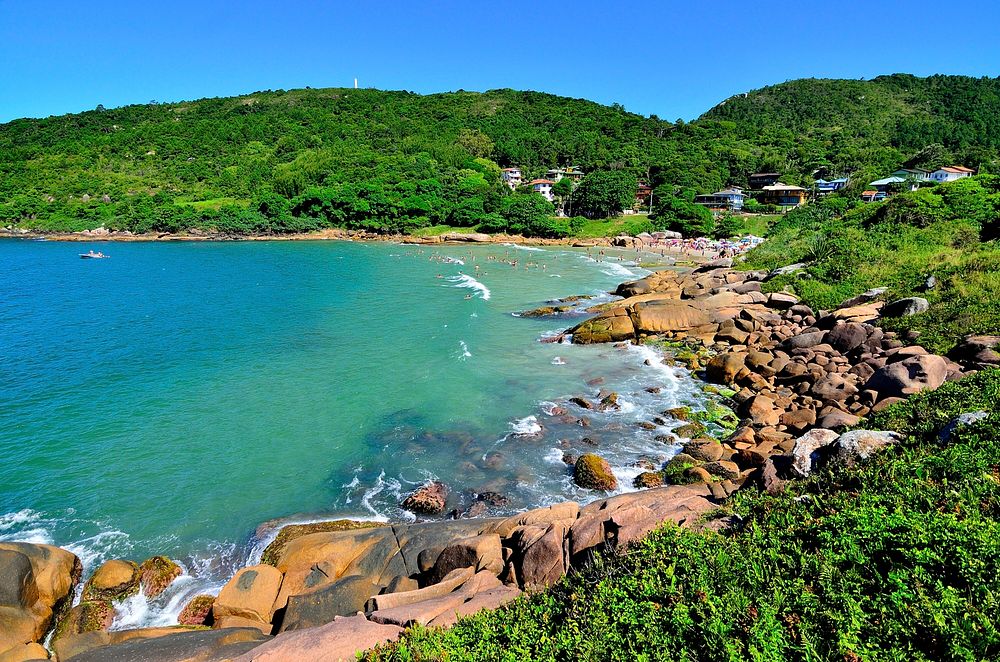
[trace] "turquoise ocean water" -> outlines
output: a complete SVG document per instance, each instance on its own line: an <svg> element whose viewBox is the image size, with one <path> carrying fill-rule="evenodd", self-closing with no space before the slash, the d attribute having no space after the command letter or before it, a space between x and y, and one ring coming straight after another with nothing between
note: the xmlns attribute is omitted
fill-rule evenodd
<svg viewBox="0 0 1000 662"><path fill-rule="evenodd" d="M88 571L105 558L166 554L182 562L189 575L157 605L121 611L119 626L167 622L191 592L215 588L238 566L254 559L273 527L256 528L267 520L298 521L334 516L406 519L397 502L415 485L434 477L452 487L451 507L465 508L476 492L494 491L510 499L496 514L561 500L595 498L573 486L561 454L596 449L611 460L626 490L641 456L664 459L677 449L653 439L670 428L643 431L636 424L677 403L697 400L697 385L685 373L662 365L650 350L538 343L539 339L572 325L576 319L526 319L512 314L567 295L592 294L604 302L615 284L646 272L629 262L595 262L581 249L542 250L511 246L428 247L340 242L149 243L90 244L0 240L0 539L54 543L79 553ZM602 415L576 410L564 401L575 394L594 398L602 387L621 394L623 410ZM560 405L590 420L589 428L548 413ZM77 255L91 248L111 254L108 260L80 260ZM650 385L664 389L658 396L644 391Z"/></svg>

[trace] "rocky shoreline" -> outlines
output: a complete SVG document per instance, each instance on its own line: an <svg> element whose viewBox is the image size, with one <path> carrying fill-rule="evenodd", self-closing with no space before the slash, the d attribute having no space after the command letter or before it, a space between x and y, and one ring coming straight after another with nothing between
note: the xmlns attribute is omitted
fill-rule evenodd
<svg viewBox="0 0 1000 662"><path fill-rule="evenodd" d="M662 271L618 287L619 300L593 311L596 315L568 330L573 342L659 343L670 361L679 362L726 389L739 420L725 439L711 438L695 419L673 432L683 450L661 467L652 466L635 480L640 491L580 504L568 502L503 518L445 520L411 524L379 524L342 521L286 526L264 553L260 564L238 570L217 596L198 596L189 602L175 627L108 632L116 602L140 592L153 598L182 572L170 559L156 556L141 563L112 559L96 569L82 589L80 604L70 607L83 571L77 556L54 546L0 542L0 662L47 659L46 636L58 660L231 660L352 659L357 652L395 638L409 625L447 626L463 615L501 606L523 593L549 586L602 550L625 545L667 522L698 529L717 530L729 524L716 510L737 490L755 486L774 492L828 463L854 464L899 441L892 431L856 430L866 416L912 394L1000 363L1000 336L969 337L947 357L935 355L877 326L881 316L911 314L923 308L920 300L882 301L883 292L870 290L832 311L812 311L787 292L763 293L772 274L734 270L731 261L720 259L687 272ZM596 490L609 490L607 464L596 454L570 458L577 484ZM420 512L437 512L442 488L431 484L408 496L409 507ZM581 413L596 406L615 406L611 393L596 404L581 396L570 401ZM685 420L691 412L675 407L662 415Z"/></svg>
<svg viewBox="0 0 1000 662"><path fill-rule="evenodd" d="M377 241L414 244L469 243L489 244L496 243L514 243L537 246L572 246L576 247L619 246L632 247L632 244L615 243L615 239L609 238L580 239L576 238L552 239L514 235L452 232L439 235L419 236L400 234L387 234L332 228L310 233L271 235L234 235L196 231L192 230L184 233L153 233L137 234L127 231L112 231L102 228L77 232L54 232L0 228L0 238L30 239L67 242L194 242L217 241Z"/></svg>

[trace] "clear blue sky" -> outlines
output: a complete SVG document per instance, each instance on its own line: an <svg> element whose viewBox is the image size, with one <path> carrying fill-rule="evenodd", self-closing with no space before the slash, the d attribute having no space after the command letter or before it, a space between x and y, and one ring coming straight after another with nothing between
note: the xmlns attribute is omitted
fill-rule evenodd
<svg viewBox="0 0 1000 662"><path fill-rule="evenodd" d="M628 110L667 119L693 118L732 94L798 77L871 77L886 73L1000 75L1000 2L980 0L936 3L915 1L767 2L708 0L645 2L386 1L219 1L0 0L0 121L138 103L234 95L263 89L350 86L357 75L361 86L429 92L501 88L530 89L624 105Z"/></svg>

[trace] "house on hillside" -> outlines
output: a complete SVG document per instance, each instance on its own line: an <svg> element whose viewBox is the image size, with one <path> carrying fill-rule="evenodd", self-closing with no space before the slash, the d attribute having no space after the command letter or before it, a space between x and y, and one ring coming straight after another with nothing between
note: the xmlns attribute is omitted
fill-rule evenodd
<svg viewBox="0 0 1000 662"><path fill-rule="evenodd" d="M502 169L502 177L505 183L513 190L522 184L523 178L521 169L516 167L511 167Z"/></svg>
<svg viewBox="0 0 1000 662"><path fill-rule="evenodd" d="M648 206L652 193L652 188L644 182L640 181L637 186L635 197L635 202L634 207L637 209L641 209Z"/></svg>
<svg viewBox="0 0 1000 662"><path fill-rule="evenodd" d="M763 190L765 186L771 186L777 183L780 178L780 174L771 172L752 173L748 179L749 188L752 190Z"/></svg>
<svg viewBox="0 0 1000 662"><path fill-rule="evenodd" d="M541 194L544 197L551 202L554 200L554 195L552 191L552 187L555 183L554 181L546 179L536 179L531 181L529 185L532 187L533 192Z"/></svg>
<svg viewBox="0 0 1000 662"><path fill-rule="evenodd" d="M882 200L886 199L887 195L885 192L881 192L877 190L867 190L862 193L861 198L862 202L873 202Z"/></svg>
<svg viewBox="0 0 1000 662"><path fill-rule="evenodd" d="M849 184L849 179L845 177L831 180L820 179L816 181L816 194L819 196L825 196L840 190Z"/></svg>
<svg viewBox="0 0 1000 662"><path fill-rule="evenodd" d="M740 187L731 186L711 194L697 195L694 200L695 204L703 205L714 211L738 211L742 210L746 196Z"/></svg>
<svg viewBox="0 0 1000 662"><path fill-rule="evenodd" d="M808 193L806 189L797 186L789 185L779 182L763 187L759 200L763 204L769 204L784 207L797 207L806 203Z"/></svg>
<svg viewBox="0 0 1000 662"><path fill-rule="evenodd" d="M892 176L913 180L918 182L931 180L931 171L920 168L902 168L890 174Z"/></svg>
<svg viewBox="0 0 1000 662"><path fill-rule="evenodd" d="M548 170L547 173L548 178L554 182L560 181L563 177L567 177L571 179L575 182L579 182L584 177L584 173L572 165L566 168L556 168Z"/></svg>
<svg viewBox="0 0 1000 662"><path fill-rule="evenodd" d="M913 191L919 188L919 184L911 179L894 175L889 177L883 178L869 183L869 187L882 195L878 199L883 199L896 192L906 189Z"/></svg>
<svg viewBox="0 0 1000 662"><path fill-rule="evenodd" d="M940 168L932 173L930 177L932 180L940 183L952 181L971 176L976 172L964 166L948 166Z"/></svg>

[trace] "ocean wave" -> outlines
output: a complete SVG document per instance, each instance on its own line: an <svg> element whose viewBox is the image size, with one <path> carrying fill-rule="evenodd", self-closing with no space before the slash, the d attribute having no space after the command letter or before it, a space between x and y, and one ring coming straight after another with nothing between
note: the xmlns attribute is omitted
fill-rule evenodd
<svg viewBox="0 0 1000 662"><path fill-rule="evenodd" d="M443 257L442 262L449 264L455 264L464 266L465 262L460 259L452 257Z"/></svg>
<svg viewBox="0 0 1000 662"><path fill-rule="evenodd" d="M630 278L637 276L633 271L621 264L616 262L603 262L601 272L610 276L620 276Z"/></svg>
<svg viewBox="0 0 1000 662"><path fill-rule="evenodd" d="M371 513L374 518L378 521L388 521L389 517L385 514L378 511L372 503L373 499L384 491L386 491L396 499L397 503L401 497L402 485L399 480L392 478L386 478L384 469L382 470L376 480L374 485L366 491L362 497L361 502L362 506Z"/></svg>
<svg viewBox="0 0 1000 662"><path fill-rule="evenodd" d="M464 361L467 359L473 357L465 341L460 339L459 343L461 352L459 355L458 359Z"/></svg>
<svg viewBox="0 0 1000 662"><path fill-rule="evenodd" d="M567 362L561 357L557 356L552 359L551 364L554 365L566 365Z"/></svg>
<svg viewBox="0 0 1000 662"><path fill-rule="evenodd" d="M491 292L484 284L467 274L461 274L459 275L447 277L447 280L453 283L455 287L462 288L466 288L475 290L475 294L485 301L490 300Z"/></svg>
<svg viewBox="0 0 1000 662"><path fill-rule="evenodd" d="M519 250L534 252L546 252L546 249L530 246L523 245L514 243L503 243L502 245L509 247L515 248Z"/></svg>

